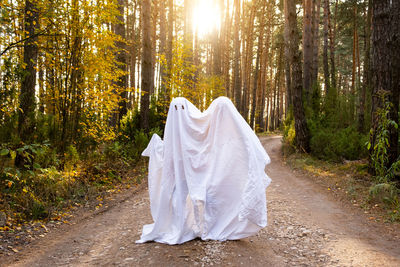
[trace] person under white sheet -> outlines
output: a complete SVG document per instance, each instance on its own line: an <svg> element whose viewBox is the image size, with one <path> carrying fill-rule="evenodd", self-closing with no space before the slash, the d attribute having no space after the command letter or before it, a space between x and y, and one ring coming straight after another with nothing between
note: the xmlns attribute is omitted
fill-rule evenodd
<svg viewBox="0 0 400 267"><path fill-rule="evenodd" d="M228 97L219 97L213 101L207 110L202 112L186 99L179 96L171 101L167 117L164 134L164 142L157 134L153 135L147 147L141 155L149 157L148 189L149 189L151 213L154 223L144 225L141 237L136 243L151 241L169 244L180 244L198 237L204 240L232 240L247 237L255 234L267 224L266 187L270 184L271 180L264 171L266 165L270 163L270 159L254 132L238 112Z"/></svg>

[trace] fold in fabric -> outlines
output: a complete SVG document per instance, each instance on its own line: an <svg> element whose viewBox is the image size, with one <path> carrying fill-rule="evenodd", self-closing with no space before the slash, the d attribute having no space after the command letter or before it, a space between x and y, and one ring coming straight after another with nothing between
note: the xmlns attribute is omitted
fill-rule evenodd
<svg viewBox="0 0 400 267"><path fill-rule="evenodd" d="M149 189L151 213L154 223L145 225L140 239L137 243L152 241L169 244L180 244L198 237L204 240L232 240L251 236L267 225L266 188L271 181L264 171L266 165L270 163L270 159L254 132L238 112L231 101L225 97L220 97L214 100L206 111L201 112L185 98L179 97L172 100L169 109L164 134L164 141L155 133L141 156L149 156L148 190Z"/></svg>

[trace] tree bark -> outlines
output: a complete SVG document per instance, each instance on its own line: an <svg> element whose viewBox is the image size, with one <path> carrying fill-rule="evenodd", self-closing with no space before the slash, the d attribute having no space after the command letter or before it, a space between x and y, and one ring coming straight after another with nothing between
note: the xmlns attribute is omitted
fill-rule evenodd
<svg viewBox="0 0 400 267"><path fill-rule="evenodd" d="M129 101L128 108L131 109L135 107L136 101L135 97L136 89L136 66L138 50L139 42L138 43L136 39L138 36L136 26L136 20L137 4L136 0L134 6L133 11L131 17L132 17L131 22L130 42L131 43L130 50L130 84L131 92L129 97Z"/></svg>
<svg viewBox="0 0 400 267"><path fill-rule="evenodd" d="M159 9L160 15L160 32L159 30L160 45L159 52L161 56L165 58L166 56L166 47L167 43L166 30L166 14L165 1L163 0L160 3ZM165 95L167 94L166 87L167 80L166 79L166 67L163 63L162 65L161 63L160 68L161 94L163 95L165 100Z"/></svg>
<svg viewBox="0 0 400 267"><path fill-rule="evenodd" d="M118 23L113 26L115 34L119 36L122 40L116 42L117 51L116 54L116 58L117 68L122 72L120 76L118 76L115 84L120 92L120 100L118 104L119 108L117 109L119 110L114 113L110 124L114 127L119 124L120 119L127 113L127 99L128 95L127 88L126 62L126 47L124 41L126 37L124 16L125 4L125 0L118 0L118 15L117 17Z"/></svg>
<svg viewBox="0 0 400 267"><path fill-rule="evenodd" d="M297 29L297 18L296 7L294 1L285 0L286 8L285 21L288 25L289 31L289 40L290 46L289 51L290 59L290 63L292 67L292 73L293 99L294 110L295 128L295 132L296 134L295 139L297 148L301 151L306 152L310 152L310 147L309 142L310 136L306 120L303 106L302 91L302 78L301 59L301 55L299 49L299 39Z"/></svg>
<svg viewBox="0 0 400 267"><path fill-rule="evenodd" d="M35 126L35 96L36 74L37 57L38 53L37 36L31 38L27 38L24 43L24 47L23 60L25 67L24 77L22 78L20 95L19 98L18 125L18 131L20 139L24 142L30 142ZM26 0L24 13L25 17L24 25L27 36L25 37L34 36L38 28L38 18L39 14L37 8L31 0Z"/></svg>
<svg viewBox="0 0 400 267"><path fill-rule="evenodd" d="M225 35L224 39L223 50L222 48L224 58L223 59L223 68L224 82L226 93L227 96L233 99L234 98L234 94L231 90L230 67L231 50L230 48L231 34L232 20L229 14L230 14L230 4L229 0L227 0L227 4L225 8L224 35Z"/></svg>
<svg viewBox="0 0 400 267"><path fill-rule="evenodd" d="M400 44L400 12L399 1L384 0L380 1L374 0L372 2L373 11L372 22L372 62L373 84L372 107L372 118L371 153L375 143L376 133L379 123L376 112L380 108L384 105L379 98L380 92L388 92L387 101L392 102L392 108L388 118L398 123L399 99L400 72L398 67L400 63L400 50L398 49ZM398 130L393 126L389 126L388 154L388 167L398 159Z"/></svg>
<svg viewBox="0 0 400 267"><path fill-rule="evenodd" d="M151 79L152 83L150 88L150 97L155 97L159 94L154 90L159 89L159 88L155 86L156 61L157 49L157 26L159 11L158 6L159 8L159 2L161 2L161 0L154 0L152 1L151 22L152 23L151 30L151 40L152 44L151 55L152 60L151 61L152 68L151 75L152 75Z"/></svg>
<svg viewBox="0 0 400 267"><path fill-rule="evenodd" d="M264 26L265 14L265 4L261 7L262 9L261 16L260 20L258 42L257 49L256 66L253 81L252 107L251 112L250 121L250 125L253 129L258 130L255 124L259 121L259 117L263 115L261 109L259 101L261 97L261 89L260 82L261 78L260 76L262 64L261 64L263 52L263 43L265 24Z"/></svg>
<svg viewBox="0 0 400 267"><path fill-rule="evenodd" d="M142 43L142 77L141 88L142 94L141 98L140 119L141 117L140 124L142 129L149 130L149 100L151 89L151 85L153 84L151 72L152 70L152 57L151 53L152 49L151 36L151 21L150 17L151 11L151 0L143 0L142 5Z"/></svg>
<svg viewBox="0 0 400 267"><path fill-rule="evenodd" d="M289 22L285 21L284 26L284 39L285 45L284 43L285 61L285 74L286 96L286 110L289 110L293 103L292 96L291 72L290 55L290 35ZM288 2L284 1L284 9L285 19L288 13L287 7L288 9L287 3Z"/></svg>
<svg viewBox="0 0 400 267"><path fill-rule="evenodd" d="M242 66L243 72L243 82L242 103L241 112L246 120L248 122L248 116L251 85L251 75L253 63L254 33L254 23L256 8L257 7L255 3L251 4L250 16L247 22L247 26L244 32L246 32L247 36L245 44L246 50L245 48L244 58Z"/></svg>
<svg viewBox="0 0 400 267"><path fill-rule="evenodd" d="M313 65L313 70L312 79L313 83L316 83L318 78L318 65L319 59L318 61L319 51L319 26L320 18L321 0L314 0L313 13Z"/></svg>
<svg viewBox="0 0 400 267"><path fill-rule="evenodd" d="M240 14L240 0L235 0L235 4L234 6L235 10L234 31L234 63L233 61L234 67L234 86L235 104L237 109L241 108L241 91L240 70L240 43L239 36Z"/></svg>
<svg viewBox="0 0 400 267"><path fill-rule="evenodd" d="M352 78L351 91L350 106L350 110L351 118L353 118L355 110L355 100L354 98L356 93L357 85L357 69L358 63L357 65L358 51L358 40L357 19L357 2L354 3L353 24L353 51L352 56L353 54L352 61Z"/></svg>
<svg viewBox="0 0 400 267"><path fill-rule="evenodd" d="M335 48L336 30L337 12L338 0L336 0L335 4L334 21L332 27L329 27L330 33L330 52L331 72L331 80L333 91L334 89L337 93L338 91L336 77L335 57ZM328 13L328 24L330 24L330 17Z"/></svg>
<svg viewBox="0 0 400 267"><path fill-rule="evenodd" d="M303 84L306 101L307 105L310 101L310 98L312 90L312 63L313 53L312 48L313 50L312 26L312 22L311 18L312 14L312 0L304 0L304 11L303 34L303 69L304 75Z"/></svg>
<svg viewBox="0 0 400 267"><path fill-rule="evenodd" d="M391 3L390 14L391 26L389 47L391 62L391 77L392 79L390 88L391 94L389 100L393 105L393 107L389 115L392 121L399 122L399 109L400 77L400 20L400 0L392 0ZM398 141L399 143L399 130L392 126L391 125L390 130L389 144L390 142L389 151L389 164L396 162L399 158ZM397 178L400 182L400 178L398 175Z"/></svg>
<svg viewBox="0 0 400 267"><path fill-rule="evenodd" d="M330 87L331 87L330 82L329 68L328 55L328 46L329 26L328 19L330 11L330 9L329 0L324 0L324 35L323 56L323 62L324 76L326 95L330 94L329 93Z"/></svg>
<svg viewBox="0 0 400 267"><path fill-rule="evenodd" d="M62 141L68 143L76 137L80 117L80 113L82 98L81 84L83 79L83 72L81 60L82 58L82 46L83 41L81 27L79 27L79 4L77 0L74 0L72 3L73 12L72 10L72 16L73 30L72 28L73 35L72 39L73 39L71 54L71 64L70 87L69 91L72 95L71 100L70 113L71 111L71 126L70 133L66 135L70 138L64 138Z"/></svg>
<svg viewBox="0 0 400 267"><path fill-rule="evenodd" d="M363 85L361 88L360 101L360 106L358 122L358 130L360 133L364 133L365 123L365 116L366 94L367 90L370 91L371 85L371 74L370 61L371 59L370 52L371 25L372 9L371 11L372 5L372 0L366 0L367 4L366 26L365 29L365 47L364 62Z"/></svg>
<svg viewBox="0 0 400 267"><path fill-rule="evenodd" d="M172 72L173 48L173 40L174 18L174 9L173 0L168 0L168 33L166 58L167 60L167 76L168 84L167 88L166 97L165 99L167 103L169 103L172 92L171 83L170 81L172 76ZM166 105L166 109L165 111L167 112L168 105Z"/></svg>

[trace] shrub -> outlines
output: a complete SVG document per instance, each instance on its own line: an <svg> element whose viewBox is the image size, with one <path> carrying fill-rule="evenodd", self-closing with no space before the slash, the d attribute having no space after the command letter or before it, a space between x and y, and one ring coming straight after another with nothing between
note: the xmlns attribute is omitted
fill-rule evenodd
<svg viewBox="0 0 400 267"><path fill-rule="evenodd" d="M322 159L327 160L339 161L344 159L351 160L362 158L367 156L367 150L365 147L365 143L367 139L367 135L359 134L355 128L351 126L343 129L336 130L329 128L325 129L321 128L314 128L312 132L312 137L310 141L311 153L318 158Z"/></svg>
<svg viewBox="0 0 400 267"><path fill-rule="evenodd" d="M377 117L377 126L374 133L374 129L371 129L370 133L371 139L375 135L374 145L368 142L368 148L371 152L371 166L376 176L377 182L382 182L384 183L390 181L400 169L400 161L399 159L390 166L389 166L389 142L390 128L393 127L397 130L398 128L398 123L390 119L389 115L392 108L392 103L386 100L387 94L385 91L379 93L380 100L383 104L383 107L379 108L376 113Z"/></svg>
<svg viewBox="0 0 400 267"><path fill-rule="evenodd" d="M41 149L37 151L34 161L43 168L47 168L53 166L58 167L60 163L59 157L58 157L56 149L51 148L51 147L46 145L41 148Z"/></svg>
<svg viewBox="0 0 400 267"><path fill-rule="evenodd" d="M136 157L139 157L141 153L147 146L149 142L149 136L142 130L137 130L134 135L134 143L137 155Z"/></svg>
<svg viewBox="0 0 400 267"><path fill-rule="evenodd" d="M66 149L64 156L64 169L67 170L72 170L76 165L79 161L79 154L75 146L71 144Z"/></svg>

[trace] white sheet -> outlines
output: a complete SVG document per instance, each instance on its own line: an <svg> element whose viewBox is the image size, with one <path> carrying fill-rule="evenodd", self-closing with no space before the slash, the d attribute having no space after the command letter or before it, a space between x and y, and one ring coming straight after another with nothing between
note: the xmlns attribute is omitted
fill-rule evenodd
<svg viewBox="0 0 400 267"><path fill-rule="evenodd" d="M238 112L231 101L225 97L220 97L214 100L206 111L201 112L185 98L179 97L172 100L169 108L164 135L164 142L157 134L153 135L147 148L143 151L142 155L150 157L149 164L148 182L152 216L155 223L145 225L140 239L137 243L152 241L169 244L179 244L198 237L204 240L232 240L242 238L256 234L259 230L267 225L267 213L265 189L271 181L264 171L266 164L270 163L270 159L256 135Z"/></svg>

